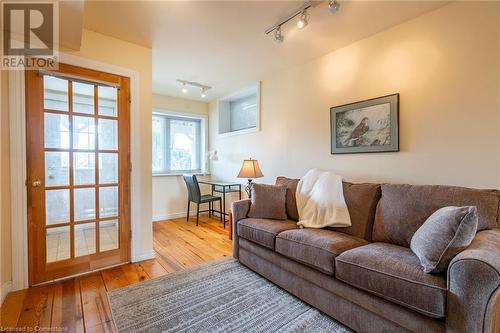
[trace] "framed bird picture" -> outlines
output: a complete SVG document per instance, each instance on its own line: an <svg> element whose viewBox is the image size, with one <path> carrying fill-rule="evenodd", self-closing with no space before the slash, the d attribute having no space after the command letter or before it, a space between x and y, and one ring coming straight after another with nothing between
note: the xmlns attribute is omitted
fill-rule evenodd
<svg viewBox="0 0 500 333"><path fill-rule="evenodd" d="M331 121L331 154L371 153L380 152L399 152L399 94L390 95L367 100L333 107L330 109Z"/></svg>

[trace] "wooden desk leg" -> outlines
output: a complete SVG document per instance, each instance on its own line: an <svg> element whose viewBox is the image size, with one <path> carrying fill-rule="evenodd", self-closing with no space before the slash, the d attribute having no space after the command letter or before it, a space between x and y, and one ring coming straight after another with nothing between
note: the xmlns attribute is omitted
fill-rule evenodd
<svg viewBox="0 0 500 333"><path fill-rule="evenodd" d="M230 207L228 210L228 215L229 231L229 239L232 240L233 227L232 218L232 212Z"/></svg>

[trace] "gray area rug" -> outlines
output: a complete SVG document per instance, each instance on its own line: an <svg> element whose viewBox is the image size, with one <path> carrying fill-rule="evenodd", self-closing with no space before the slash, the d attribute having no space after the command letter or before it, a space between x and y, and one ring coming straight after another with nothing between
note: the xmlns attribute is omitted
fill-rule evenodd
<svg viewBox="0 0 500 333"><path fill-rule="evenodd" d="M212 262L124 288L108 293L114 319L119 332L309 332L313 333L324 332L342 333L351 331L334 320L308 305L232 259L228 258Z"/></svg>

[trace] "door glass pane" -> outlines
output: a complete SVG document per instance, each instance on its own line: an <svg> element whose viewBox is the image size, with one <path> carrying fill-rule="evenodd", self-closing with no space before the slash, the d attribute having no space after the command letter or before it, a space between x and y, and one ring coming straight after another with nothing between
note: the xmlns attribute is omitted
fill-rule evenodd
<svg viewBox="0 0 500 333"><path fill-rule="evenodd" d="M117 88L100 86L98 88L98 114L106 116L118 116L117 99Z"/></svg>
<svg viewBox="0 0 500 333"><path fill-rule="evenodd" d="M77 257L92 254L96 252L96 227L95 222L91 222L93 223L78 224L74 226L75 248L75 257Z"/></svg>
<svg viewBox="0 0 500 333"><path fill-rule="evenodd" d="M118 220L112 220L110 221L103 221L99 223L100 229L99 239L100 243L100 252L116 249L119 247L119 224Z"/></svg>
<svg viewBox="0 0 500 333"><path fill-rule="evenodd" d="M63 226L65 227L47 228L46 231L46 239L47 259L47 263L68 259L69 259L71 255L70 250L71 243L70 242L70 226Z"/></svg>
<svg viewBox="0 0 500 333"><path fill-rule="evenodd" d="M99 198L100 218L118 216L118 187L114 186L112 187L101 187L99 190Z"/></svg>
<svg viewBox="0 0 500 333"><path fill-rule="evenodd" d="M100 184L113 184L118 183L118 153L99 153L99 180Z"/></svg>
<svg viewBox="0 0 500 333"><path fill-rule="evenodd" d="M118 128L116 120L102 119L98 119L99 145L99 150L118 150Z"/></svg>
<svg viewBox="0 0 500 333"><path fill-rule="evenodd" d="M73 149L95 149L95 122L94 118L78 116L73 116Z"/></svg>
<svg viewBox="0 0 500 333"><path fill-rule="evenodd" d="M95 218L95 188L82 188L80 189L74 189L74 221L90 220Z"/></svg>
<svg viewBox="0 0 500 333"><path fill-rule="evenodd" d="M82 83L76 82L72 82L73 104L73 112L82 113L94 114L94 86L89 84Z"/></svg>
<svg viewBox="0 0 500 333"><path fill-rule="evenodd" d="M62 115L50 113L44 113L44 144L45 148L52 148L69 149L69 117L66 115Z"/></svg>
<svg viewBox="0 0 500 333"><path fill-rule="evenodd" d="M69 152L45 152L45 182L46 186L69 186Z"/></svg>
<svg viewBox="0 0 500 333"><path fill-rule="evenodd" d="M46 75L43 77L44 85L44 108L49 109L63 111L68 111L68 81L66 80Z"/></svg>
<svg viewBox="0 0 500 333"><path fill-rule="evenodd" d="M64 189L62 190L47 190L45 194L46 216L46 223L47 225L63 223L69 223L70 219L69 206L69 189Z"/></svg>
<svg viewBox="0 0 500 333"><path fill-rule="evenodd" d="M73 172L74 174L74 185L91 185L95 184L95 153L91 153L75 152L73 156L74 158Z"/></svg>

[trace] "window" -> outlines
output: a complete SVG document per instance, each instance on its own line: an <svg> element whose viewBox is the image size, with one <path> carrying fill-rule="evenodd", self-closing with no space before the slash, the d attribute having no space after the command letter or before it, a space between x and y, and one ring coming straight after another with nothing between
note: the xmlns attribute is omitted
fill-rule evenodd
<svg viewBox="0 0 500 333"><path fill-rule="evenodd" d="M259 126L260 108L260 84L257 83L247 88L239 91L229 96L222 98L218 101L219 125L219 134L225 135L240 134L252 132L260 130Z"/></svg>
<svg viewBox="0 0 500 333"><path fill-rule="evenodd" d="M257 108L257 97L254 93L252 95L240 98L229 102L230 129L230 133L231 132L237 131L245 129L255 128L257 124L256 125L257 116L256 118Z"/></svg>
<svg viewBox="0 0 500 333"><path fill-rule="evenodd" d="M152 135L152 164L153 174L176 174L188 172L201 173L203 169L203 130L203 118L198 118L164 114L153 114Z"/></svg>

